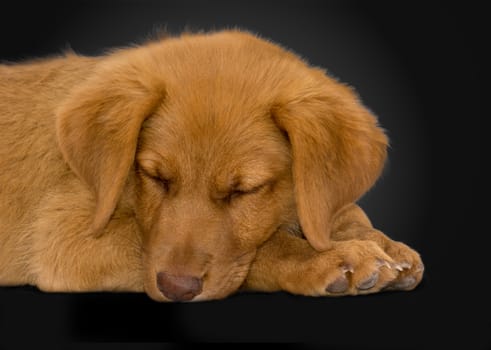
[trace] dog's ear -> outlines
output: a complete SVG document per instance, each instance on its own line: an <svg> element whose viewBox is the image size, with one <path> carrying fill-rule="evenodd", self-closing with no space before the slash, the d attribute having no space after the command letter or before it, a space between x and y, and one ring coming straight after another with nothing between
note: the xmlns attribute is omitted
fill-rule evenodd
<svg viewBox="0 0 491 350"><path fill-rule="evenodd" d="M163 99L164 89L162 85L151 72L147 62L139 62L137 57L134 61L119 57L96 69L89 79L73 91L57 112L56 128L59 146L65 160L78 177L82 179L93 191L96 201L91 233L97 237L101 235L116 206L134 160L140 129L143 122L154 110Z"/></svg>
<svg viewBox="0 0 491 350"><path fill-rule="evenodd" d="M305 236L314 249L321 251L330 248L330 232L333 216L344 206L355 201L372 186L380 174L385 160L388 140L382 129L377 126L377 120L359 101L351 89L328 78L322 72L317 72L314 83L310 80L307 87L290 87L288 92L274 106L272 113L276 123L288 136L292 150L294 187L298 216Z"/></svg>

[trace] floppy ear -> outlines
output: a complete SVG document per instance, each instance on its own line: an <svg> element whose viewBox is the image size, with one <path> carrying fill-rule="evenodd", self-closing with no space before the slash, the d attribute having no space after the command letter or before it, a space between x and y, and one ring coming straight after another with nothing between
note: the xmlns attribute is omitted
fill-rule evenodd
<svg viewBox="0 0 491 350"><path fill-rule="evenodd" d="M96 203L91 232L97 237L101 235L116 206L134 159L140 129L143 122L153 111L163 98L163 89L149 70L143 72L141 63L135 62L129 63L124 60L118 60L97 68L90 78L79 88L75 90L57 112L56 128L59 146L65 160L73 171L92 189L96 199Z"/></svg>
<svg viewBox="0 0 491 350"><path fill-rule="evenodd" d="M274 106L272 114L277 125L287 133L292 148L294 185L298 216L305 236L311 245L317 250L322 251L330 248L330 226L334 215L344 206L355 201L371 187L380 174L386 155L387 139L383 131L377 125L376 119L364 108L350 89L336 82L323 78L324 82L320 85L297 90L289 93L290 96Z"/></svg>

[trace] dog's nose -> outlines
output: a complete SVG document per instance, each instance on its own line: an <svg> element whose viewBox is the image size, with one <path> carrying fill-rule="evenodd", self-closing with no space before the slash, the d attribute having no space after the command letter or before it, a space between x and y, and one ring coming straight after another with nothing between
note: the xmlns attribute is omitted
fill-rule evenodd
<svg viewBox="0 0 491 350"><path fill-rule="evenodd" d="M197 277L184 275L176 275L170 274L166 272L159 272L157 275L157 285L162 294L171 300L176 301L187 301L191 300L196 296L200 294L202 290L202 279Z"/></svg>

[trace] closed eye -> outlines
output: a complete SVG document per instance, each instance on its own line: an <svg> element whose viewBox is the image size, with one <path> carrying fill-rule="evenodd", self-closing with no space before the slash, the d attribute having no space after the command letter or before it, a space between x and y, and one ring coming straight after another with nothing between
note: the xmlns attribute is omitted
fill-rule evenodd
<svg viewBox="0 0 491 350"><path fill-rule="evenodd" d="M259 192L266 187L269 183L265 183L260 185L245 189L239 188L241 187L232 190L224 195L221 199L225 202L229 203L241 197L242 197L255 194Z"/></svg>
<svg viewBox="0 0 491 350"><path fill-rule="evenodd" d="M162 188L165 192L169 192L171 184L171 180L162 178L160 177L151 177L152 180Z"/></svg>
<svg viewBox="0 0 491 350"><path fill-rule="evenodd" d="M140 167L140 171L145 177L149 179L156 184L166 192L169 192L172 181L171 179L164 178L164 177L160 175L158 171L150 171Z"/></svg>

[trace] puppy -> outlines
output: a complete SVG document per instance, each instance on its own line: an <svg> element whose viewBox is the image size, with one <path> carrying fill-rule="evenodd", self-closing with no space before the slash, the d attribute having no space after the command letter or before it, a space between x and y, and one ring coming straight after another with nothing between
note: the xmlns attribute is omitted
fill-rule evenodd
<svg viewBox="0 0 491 350"><path fill-rule="evenodd" d="M223 31L205 34L188 34L115 51L100 57L83 57L71 53L57 58L0 66L0 282L1 286L31 284L44 291L82 292L91 291L143 291L156 301L196 301L223 298L239 290L282 291L311 296L336 296L372 293L384 290L413 290L422 279L423 267L419 254L401 242L395 242L376 229L355 202L374 184L383 167L388 139L372 114L362 105L353 91L279 46L242 31Z"/></svg>

